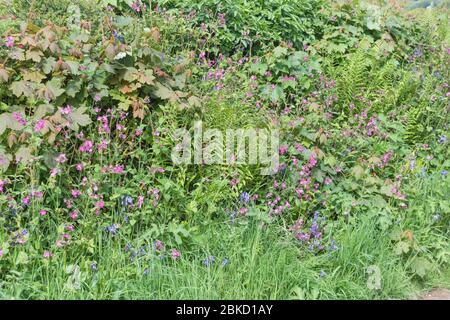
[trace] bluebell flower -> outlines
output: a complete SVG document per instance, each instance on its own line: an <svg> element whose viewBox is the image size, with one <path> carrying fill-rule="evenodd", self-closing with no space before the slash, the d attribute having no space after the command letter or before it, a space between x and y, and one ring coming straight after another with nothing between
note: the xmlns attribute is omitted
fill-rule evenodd
<svg viewBox="0 0 450 320"><path fill-rule="evenodd" d="M112 225L107 227L106 230L113 235L115 235L117 232L117 226L116 224L112 224Z"/></svg>
<svg viewBox="0 0 450 320"><path fill-rule="evenodd" d="M28 231L27 229L23 229L21 233L21 235L25 235L29 232Z"/></svg>
<svg viewBox="0 0 450 320"><path fill-rule="evenodd" d="M248 203L250 201L250 197L249 193L245 192L242 192L240 196L240 201L244 203Z"/></svg>
<svg viewBox="0 0 450 320"><path fill-rule="evenodd" d="M326 276L328 274L326 272L322 270L322 272L321 270L319 276L322 278Z"/></svg>
<svg viewBox="0 0 450 320"><path fill-rule="evenodd" d="M442 176L446 176L448 173L448 171L446 170L442 170L441 173Z"/></svg>
<svg viewBox="0 0 450 320"><path fill-rule="evenodd" d="M208 256L204 261L203 259L203 264L208 267L215 261L215 257L213 256Z"/></svg>
<svg viewBox="0 0 450 320"><path fill-rule="evenodd" d="M447 142L448 142L448 138L444 135L443 135L438 139L438 143L440 144L443 144Z"/></svg>
<svg viewBox="0 0 450 320"><path fill-rule="evenodd" d="M121 205L124 206L129 206L133 204L133 199L132 197L127 195L128 196L123 196L121 200Z"/></svg>
<svg viewBox="0 0 450 320"><path fill-rule="evenodd" d="M229 259L227 258L223 258L222 263L221 262L222 266L226 266L229 262Z"/></svg>
<svg viewBox="0 0 450 320"><path fill-rule="evenodd" d="M148 275L150 272L151 271L147 268L145 268L143 272L143 275Z"/></svg>
<svg viewBox="0 0 450 320"><path fill-rule="evenodd" d="M90 266L91 270L96 271L98 269L97 264L96 262L92 262Z"/></svg>
<svg viewBox="0 0 450 320"><path fill-rule="evenodd" d="M338 248L335 243L335 240L332 240L330 247L330 251L334 251L338 250Z"/></svg>

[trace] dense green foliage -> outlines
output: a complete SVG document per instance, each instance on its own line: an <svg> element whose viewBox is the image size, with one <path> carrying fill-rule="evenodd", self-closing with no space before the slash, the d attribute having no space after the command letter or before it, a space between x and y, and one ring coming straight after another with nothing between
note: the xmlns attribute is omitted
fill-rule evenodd
<svg viewBox="0 0 450 320"><path fill-rule="evenodd" d="M417 291L434 286L449 286L450 179L449 116L450 43L448 9L408 11L383 2L375 4L364 1L286 0L255 1L177 0L142 1L120 0L80 1L75 5L69 0L23 1L11 0L0 6L0 249L0 298L179 298L316 299L411 298ZM181 127L193 132L193 122L202 120L207 129L267 128L280 130L280 165L274 175L260 175L261 165L231 164L174 165L170 153L180 145L174 132Z"/></svg>

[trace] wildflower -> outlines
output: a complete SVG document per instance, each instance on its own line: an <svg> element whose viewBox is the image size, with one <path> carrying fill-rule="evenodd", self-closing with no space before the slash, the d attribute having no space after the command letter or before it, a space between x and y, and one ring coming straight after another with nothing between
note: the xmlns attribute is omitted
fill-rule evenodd
<svg viewBox="0 0 450 320"><path fill-rule="evenodd" d="M43 257L47 259L49 259L53 254L51 253L47 250L45 250L43 254Z"/></svg>
<svg viewBox="0 0 450 320"><path fill-rule="evenodd" d="M79 147L79 151L81 152L88 153L92 153L93 151L93 145L92 141L88 140L87 140Z"/></svg>
<svg viewBox="0 0 450 320"><path fill-rule="evenodd" d="M322 279L324 277L328 274L326 272L322 270L319 275Z"/></svg>
<svg viewBox="0 0 450 320"><path fill-rule="evenodd" d="M434 214L432 218L433 222L437 222L441 220L442 218L443 217L439 214Z"/></svg>
<svg viewBox="0 0 450 320"><path fill-rule="evenodd" d="M215 257L213 256L208 256L204 261L203 259L203 264L208 267L215 261Z"/></svg>
<svg viewBox="0 0 450 320"><path fill-rule="evenodd" d="M144 196L139 196L138 199L138 208L141 209L144 203Z"/></svg>
<svg viewBox="0 0 450 320"><path fill-rule="evenodd" d="M0 249L0 257L2 257L4 253L2 249Z"/></svg>
<svg viewBox="0 0 450 320"><path fill-rule="evenodd" d="M8 47L13 47L14 45L14 38L12 36L8 36L7 38L6 36L5 42L5 46Z"/></svg>
<svg viewBox="0 0 450 320"><path fill-rule="evenodd" d="M112 168L112 172L116 174L120 174L124 173L124 166L122 165L118 165Z"/></svg>
<svg viewBox="0 0 450 320"><path fill-rule="evenodd" d="M27 196L26 197L22 199L22 203L26 206L28 206L30 203L30 198L31 197Z"/></svg>
<svg viewBox="0 0 450 320"><path fill-rule="evenodd" d="M14 112L13 111L12 116L17 122L23 126L26 126L27 124L27 122L20 113L16 112Z"/></svg>
<svg viewBox="0 0 450 320"><path fill-rule="evenodd" d="M36 132L40 132L45 126L45 120L41 119L37 121L35 125L34 130Z"/></svg>
<svg viewBox="0 0 450 320"><path fill-rule="evenodd" d="M448 140L447 136L444 135L442 136L438 139L438 143L440 144L444 144L444 143L448 142Z"/></svg>
<svg viewBox="0 0 450 320"><path fill-rule="evenodd" d="M6 181L2 180L0 180L0 192L1 194L4 190L4 186L6 185Z"/></svg>
<svg viewBox="0 0 450 320"><path fill-rule="evenodd" d="M448 173L448 171L446 170L442 170L441 173L442 176L446 176Z"/></svg>
<svg viewBox="0 0 450 320"><path fill-rule="evenodd" d="M78 190L75 189L71 190L71 193L74 198L78 198L81 194L82 193Z"/></svg>
<svg viewBox="0 0 450 320"><path fill-rule="evenodd" d="M181 254L178 250L174 249L172 249L171 254L172 254L172 258L175 259L176 259L181 256Z"/></svg>
<svg viewBox="0 0 450 320"><path fill-rule="evenodd" d="M63 153L61 154L55 159L56 161L57 162L61 164L66 162L67 160L67 158L65 154Z"/></svg>
<svg viewBox="0 0 450 320"><path fill-rule="evenodd" d="M42 209L42 210L39 211L40 215L43 216L47 215L48 212L47 211Z"/></svg>
<svg viewBox="0 0 450 320"><path fill-rule="evenodd" d="M59 169L57 168L52 168L50 171L50 175L51 177L55 177L59 172Z"/></svg>
<svg viewBox="0 0 450 320"><path fill-rule="evenodd" d="M68 115L68 114L72 113L72 106L68 105L66 105L66 106L59 109L60 113L64 115Z"/></svg>
<svg viewBox="0 0 450 320"><path fill-rule="evenodd" d="M249 193L245 192L242 192L240 196L240 201L244 203L248 203L250 201L250 197Z"/></svg>
<svg viewBox="0 0 450 320"><path fill-rule="evenodd" d="M76 220L78 217L78 212L76 211L72 211L70 214L71 219Z"/></svg>
<svg viewBox="0 0 450 320"><path fill-rule="evenodd" d="M158 240L156 240L153 245L153 247L154 247L156 251L160 251L164 250L164 243L163 245L162 241Z"/></svg>
<svg viewBox="0 0 450 320"><path fill-rule="evenodd" d="M98 270L98 267L96 262L92 262L90 266L91 270L96 271Z"/></svg>
<svg viewBox="0 0 450 320"><path fill-rule="evenodd" d="M112 224L112 225L107 227L106 229L110 234L115 235L117 232L118 226L116 224Z"/></svg>
<svg viewBox="0 0 450 320"><path fill-rule="evenodd" d="M330 247L330 251L336 251L338 248L335 243L335 240L332 240Z"/></svg>
<svg viewBox="0 0 450 320"><path fill-rule="evenodd" d="M229 263L229 259L227 258L223 258L221 265L224 266L225 266Z"/></svg>
<svg viewBox="0 0 450 320"><path fill-rule="evenodd" d="M248 212L248 208L243 207L239 209L239 213L243 215L244 215Z"/></svg>
<svg viewBox="0 0 450 320"><path fill-rule="evenodd" d="M121 204L123 206L129 206L133 204L133 199L132 197L127 195L127 196L122 197Z"/></svg>
<svg viewBox="0 0 450 320"><path fill-rule="evenodd" d="M151 271L147 268L145 268L143 272L143 275L148 275L150 272Z"/></svg>
<svg viewBox="0 0 450 320"><path fill-rule="evenodd" d="M78 163L78 165L77 163L75 167L76 169L76 170L80 172L84 169L84 165L82 163Z"/></svg>

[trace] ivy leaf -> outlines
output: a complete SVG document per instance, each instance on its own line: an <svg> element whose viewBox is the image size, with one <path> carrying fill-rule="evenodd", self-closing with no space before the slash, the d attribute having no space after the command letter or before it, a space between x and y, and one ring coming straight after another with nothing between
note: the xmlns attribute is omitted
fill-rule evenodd
<svg viewBox="0 0 450 320"><path fill-rule="evenodd" d="M70 120L69 128L70 128L75 131L78 131L80 126L85 126L90 124L91 120L89 116L84 113L85 112L87 108L85 107L76 108L73 112L68 115L68 117Z"/></svg>

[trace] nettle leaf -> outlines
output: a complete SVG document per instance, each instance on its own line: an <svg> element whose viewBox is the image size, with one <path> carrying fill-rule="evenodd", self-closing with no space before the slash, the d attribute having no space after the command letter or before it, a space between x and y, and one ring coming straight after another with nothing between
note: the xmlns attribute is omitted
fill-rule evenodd
<svg viewBox="0 0 450 320"><path fill-rule="evenodd" d="M33 50L31 49L27 51L25 56L26 58L26 60L31 60L37 63L39 63L41 60L43 55L42 51L38 50Z"/></svg>
<svg viewBox="0 0 450 320"><path fill-rule="evenodd" d="M0 68L0 83L8 82L9 78L9 74L7 70L6 69Z"/></svg>
<svg viewBox="0 0 450 320"><path fill-rule="evenodd" d="M32 97L34 93L34 88L31 82L29 81L19 80L21 81L16 81L11 84L10 89L12 90L13 94L19 97L23 95L27 97Z"/></svg>
<svg viewBox="0 0 450 320"><path fill-rule="evenodd" d="M69 128L75 131L78 131L80 126L85 126L90 125L91 121L90 117L84 112L88 109L85 107L76 108L73 112L68 115L68 117L70 121Z"/></svg>
<svg viewBox="0 0 450 320"><path fill-rule="evenodd" d="M31 148L27 147L22 147L20 148L19 148L15 155L15 158L16 162L20 162L21 163L26 164L32 161L33 157L32 155Z"/></svg>

